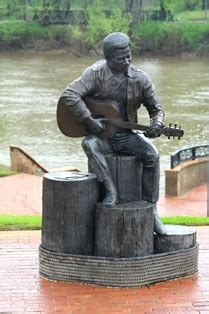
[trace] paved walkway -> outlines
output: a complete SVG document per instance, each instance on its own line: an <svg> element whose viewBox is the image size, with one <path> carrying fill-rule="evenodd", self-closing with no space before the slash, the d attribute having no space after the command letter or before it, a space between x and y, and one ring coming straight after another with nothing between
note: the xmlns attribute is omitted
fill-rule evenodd
<svg viewBox="0 0 209 314"><path fill-rule="evenodd" d="M39 176L32 175L20 173L12 176L5 177L0 179L0 213L17 214L36 215L41 213L42 203L42 182L43 178ZM172 215L184 215L207 216L207 189L206 184L198 187L186 194L181 197L161 197L158 203L158 211L161 216Z"/></svg>
<svg viewBox="0 0 209 314"><path fill-rule="evenodd" d="M39 277L38 247L41 241L41 231L20 231L0 232L0 313L55 313L78 314L118 314L127 313L131 314L150 313L200 313L209 314L209 227L197 227L197 240L200 245L199 264L199 272L189 277L138 288L111 288L82 285L73 283L53 282ZM41 208L42 178L23 174L13 176L0 179L0 213L31 214L41 214ZM158 209L161 215L171 215L186 214L206 216L207 209L206 204L206 186L202 185L180 198L160 198Z"/></svg>
<svg viewBox="0 0 209 314"><path fill-rule="evenodd" d="M71 283L55 282L49 281L40 277L38 268L38 246L40 243L40 231L0 232L0 309L0 313L38 313L89 314L120 314L127 313L131 314L152 313L174 313L178 314L185 313L209 313L209 227L198 227L198 241L200 245L199 264L199 271L190 277L174 280L139 288L109 288L83 285Z"/></svg>

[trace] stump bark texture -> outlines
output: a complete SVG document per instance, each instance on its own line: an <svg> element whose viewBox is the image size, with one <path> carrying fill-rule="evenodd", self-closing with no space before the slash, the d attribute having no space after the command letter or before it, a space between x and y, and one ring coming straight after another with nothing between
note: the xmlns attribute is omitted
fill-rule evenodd
<svg viewBox="0 0 209 314"><path fill-rule="evenodd" d="M118 192L120 202L129 202L140 201L142 198L142 185L141 181L142 173L142 163L138 161L135 156L121 155L115 155L109 154L111 155L106 155L106 159L110 169L112 176L112 178Z"/></svg>
<svg viewBox="0 0 209 314"><path fill-rule="evenodd" d="M155 253L163 253L175 251L188 249L194 247L196 244L196 232L193 228L185 226L177 225L166 225L167 233L167 235L162 236L155 234L154 243L154 247Z"/></svg>
<svg viewBox="0 0 209 314"><path fill-rule="evenodd" d="M109 208L103 206L99 202L96 207L95 244L94 256L115 257L132 257L143 256L153 254L154 232L154 224L152 204L141 201L139 202L133 202L117 204L115 207Z"/></svg>
<svg viewBox="0 0 209 314"><path fill-rule="evenodd" d="M94 174L75 173L65 172L56 173L48 173L44 175L43 184L43 207L42 230L42 246L51 251L82 255L93 255L94 245L94 223L95 205L98 199L99 193L97 180Z"/></svg>

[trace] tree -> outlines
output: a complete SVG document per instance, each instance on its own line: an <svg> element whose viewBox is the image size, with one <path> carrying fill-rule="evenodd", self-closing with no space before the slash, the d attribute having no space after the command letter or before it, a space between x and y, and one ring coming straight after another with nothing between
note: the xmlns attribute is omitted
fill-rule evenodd
<svg viewBox="0 0 209 314"><path fill-rule="evenodd" d="M117 7L112 7L112 13L110 16L106 16L105 12L104 1L102 0L95 0L93 4L89 5L87 8L87 24L85 32L83 33L84 37L89 49L93 49L96 51L100 47L101 39L109 33L116 31L128 33L130 22L130 15L122 15L122 10Z"/></svg>
<svg viewBox="0 0 209 314"><path fill-rule="evenodd" d="M125 11L130 13L132 17L132 25L136 25L140 22L142 15L143 6L144 2L143 0L126 0L125 3Z"/></svg>

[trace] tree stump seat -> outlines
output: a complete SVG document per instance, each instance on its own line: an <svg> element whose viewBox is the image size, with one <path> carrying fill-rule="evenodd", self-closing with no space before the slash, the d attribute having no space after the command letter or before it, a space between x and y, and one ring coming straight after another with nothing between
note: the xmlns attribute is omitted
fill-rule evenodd
<svg viewBox="0 0 209 314"><path fill-rule="evenodd" d="M95 205L99 196L98 184L95 175L91 173L55 172L57 173L48 173L44 175L43 184L43 202L42 233L42 246L47 249L52 251L72 254L93 255L94 247L94 219Z"/></svg>
<svg viewBox="0 0 209 314"><path fill-rule="evenodd" d="M110 154L105 156L112 175L112 178L118 192L119 202L131 202L138 201L142 200L142 185L141 181L142 173L142 163L136 159L138 158L132 155Z"/></svg>
<svg viewBox="0 0 209 314"><path fill-rule="evenodd" d="M153 254L154 232L153 233L154 228L153 209L151 204L142 201L138 202L121 203L114 207L110 208L105 207L100 203L96 204L95 227L95 249L94 254L95 256L116 257L135 257Z"/></svg>

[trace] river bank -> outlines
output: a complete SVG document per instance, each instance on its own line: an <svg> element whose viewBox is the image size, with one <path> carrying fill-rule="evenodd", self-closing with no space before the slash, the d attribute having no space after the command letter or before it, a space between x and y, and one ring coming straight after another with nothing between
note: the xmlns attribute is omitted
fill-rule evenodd
<svg viewBox="0 0 209 314"><path fill-rule="evenodd" d="M77 56L81 56L87 54L99 54L101 51L101 45L96 42L89 43L86 38L86 30L81 30L78 26L66 25L57 25L41 26L38 22L30 21L1 21L0 26L0 51L15 50L26 50L31 49L39 51L48 51L58 49L63 49L68 51ZM132 34L132 48L135 54L142 54L169 56L175 56L185 54L189 54L203 56L209 55L209 22L147 22L139 24ZM101 43L103 36L101 36L100 43Z"/></svg>

